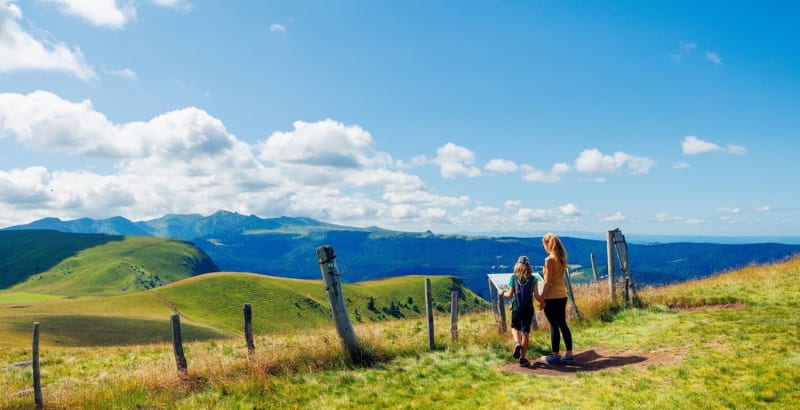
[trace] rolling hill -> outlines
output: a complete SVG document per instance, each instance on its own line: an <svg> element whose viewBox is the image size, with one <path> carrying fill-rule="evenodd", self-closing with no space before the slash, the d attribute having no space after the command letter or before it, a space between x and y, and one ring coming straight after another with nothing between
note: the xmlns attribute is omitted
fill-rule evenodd
<svg viewBox="0 0 800 410"><path fill-rule="evenodd" d="M65 296L87 296L110 295L148 289L200 274L220 270L202 250L185 241L147 236L127 236L68 233L45 230L0 231L0 288L11 288L15 291Z"/></svg>
<svg viewBox="0 0 800 410"><path fill-rule="evenodd" d="M243 273L220 272L192 277L150 290L115 296L43 301L5 300L10 291L0 292L0 332L9 343L30 337L30 324L38 320L47 331L43 335L46 343L68 346L125 345L165 342L170 340L169 317L176 312L181 313L185 340L201 340L227 337L242 333L242 309L245 302L252 305L254 332L259 334L292 331L332 325L331 314L322 280L302 280ZM353 284L344 284L343 289L351 321L356 324L399 318L415 318L425 315L424 276L407 276ZM488 304L465 287L459 279L446 276L431 277L434 308L441 312L449 311L451 290L458 290L460 295L459 311L465 312L483 309Z"/></svg>
<svg viewBox="0 0 800 410"><path fill-rule="evenodd" d="M452 275L462 278L468 287L481 296L487 296L486 273L508 272L519 255L528 255L535 263L545 258L539 238L448 235L392 231L373 227L359 228L329 224L308 218L283 217L267 219L220 211L207 217L196 215L171 215L147 221L135 222L119 217L102 220L81 219L69 221L48 218L8 229L48 228L66 232L79 232L148 235L179 238L190 241L211 257L221 270L251 272L276 276L311 279L320 277L315 248L326 243L335 247L343 280L350 283L380 278L413 274L436 275ZM800 245L769 243L739 244L685 243L629 244L630 261L635 280L640 285L654 285L680 282L750 265L780 261L800 252ZM582 266L576 272L576 281L592 281L590 254L595 254L600 276L606 273L606 245L604 241L561 237L569 253L570 263Z"/></svg>

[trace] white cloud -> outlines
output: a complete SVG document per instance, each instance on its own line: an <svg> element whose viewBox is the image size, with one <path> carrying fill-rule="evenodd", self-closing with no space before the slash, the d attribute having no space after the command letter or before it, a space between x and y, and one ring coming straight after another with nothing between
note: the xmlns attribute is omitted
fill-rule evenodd
<svg viewBox="0 0 800 410"><path fill-rule="evenodd" d="M517 172L519 166L514 162L509 160L501 159L492 159L483 167L488 171L499 173L510 173Z"/></svg>
<svg viewBox="0 0 800 410"><path fill-rule="evenodd" d="M604 217L600 218L606 222L621 222L627 220L627 217L620 212L618 211L611 215Z"/></svg>
<svg viewBox="0 0 800 410"><path fill-rule="evenodd" d="M772 207L764 205L766 206L764 206L756 207L755 210L759 212L768 212L772 209L770 208Z"/></svg>
<svg viewBox="0 0 800 410"><path fill-rule="evenodd" d="M694 155L711 152L723 152L735 155L745 155L748 150L744 147L736 145L728 145L725 147L700 139L695 136L685 136L681 144L683 155Z"/></svg>
<svg viewBox="0 0 800 410"><path fill-rule="evenodd" d="M672 166L673 169L687 169L691 167L691 164L690 164L686 162L674 162Z"/></svg>
<svg viewBox="0 0 800 410"><path fill-rule="evenodd" d="M272 23L270 26L270 32L275 32L286 33L286 28L284 25L276 23Z"/></svg>
<svg viewBox="0 0 800 410"><path fill-rule="evenodd" d="M8 72L22 70L36 70L59 71L70 73L80 79L86 81L96 78L94 70L84 62L84 57L80 49L76 47L71 49L62 42L52 43L48 40L36 38L30 33L23 30L17 21L22 19L22 12L16 4L4 0L0 0L0 72Z"/></svg>
<svg viewBox="0 0 800 410"><path fill-rule="evenodd" d="M723 61L720 55L717 53L709 51L706 51L705 54L706 59L710 61L716 65L720 65Z"/></svg>
<svg viewBox="0 0 800 410"><path fill-rule="evenodd" d="M78 17L96 26L117 29L121 29L130 21L136 19L137 13L136 6L133 1L101 0L94 0L90 1L82 0L43 0L43 1L57 4L63 13Z"/></svg>
<svg viewBox="0 0 800 410"><path fill-rule="evenodd" d="M586 149L581 152L579 156L575 161L575 166L578 171L586 173L609 173L616 172L626 167L632 174L641 174L648 173L651 168L655 165L655 161L649 158L635 156L622 152L616 152L612 155L606 155L596 149Z"/></svg>
<svg viewBox="0 0 800 410"><path fill-rule="evenodd" d="M185 0L151 0L152 4L162 7L169 8L183 12L188 12L193 9L193 5L189 1Z"/></svg>
<svg viewBox="0 0 800 410"><path fill-rule="evenodd" d="M550 183L560 182L562 176L570 172L572 167L565 163L557 163L552 166L550 171L547 172L536 169L528 165L522 165L523 180L531 182Z"/></svg>
<svg viewBox="0 0 800 410"><path fill-rule="evenodd" d="M562 206L548 209L538 209L522 208L518 210L514 218L515 219L520 222L540 222L559 223L578 220L582 213L577 206L571 203L569 203Z"/></svg>
<svg viewBox="0 0 800 410"><path fill-rule="evenodd" d="M74 157L106 158L113 162L112 172L102 173L85 170L62 171L36 167L0 171L0 224L24 223L38 217L55 216L63 218L125 216L133 219L158 217L168 213L194 213L207 214L223 209L247 214L308 216L335 223L374 225L380 219L380 226L392 229L405 229L414 224L440 223L444 226L451 224L450 215L460 214L472 201L467 195L443 196L430 191L419 177L399 170L399 163L386 153L375 151L371 134L357 125L346 125L329 119L313 123L297 121L291 131L276 131L263 141L248 145L231 134L220 120L200 109L191 107L167 112L145 121L115 123L93 108L92 101L69 101L44 90L26 94L0 93L0 138L14 138L22 145L36 150L68 154Z"/></svg>
<svg viewBox="0 0 800 410"><path fill-rule="evenodd" d="M737 214L741 213L741 209L737 207L721 207L716 209L716 211L724 213Z"/></svg>
<svg viewBox="0 0 800 410"><path fill-rule="evenodd" d="M440 166L440 173L443 178L450 179L461 177L476 177L481 175L481 171L476 167L471 165L474 161L475 157L474 153L466 148L457 145L449 141L448 143L437 149L437 156L432 162Z"/></svg>
<svg viewBox="0 0 800 410"><path fill-rule="evenodd" d="M675 222L673 223L692 225L700 224L705 223L705 220L697 218L691 218L675 216L670 215L668 212L662 212L655 215L655 219L660 222L669 223Z"/></svg>
<svg viewBox="0 0 800 410"><path fill-rule="evenodd" d="M508 208L512 208L517 207L521 205L521 201L517 200L508 200L504 202L504 207Z"/></svg>
<svg viewBox="0 0 800 410"><path fill-rule="evenodd" d="M128 68L123 68L125 69L115 70L108 71L112 76L119 77L134 81L138 80L138 75L132 70Z"/></svg>

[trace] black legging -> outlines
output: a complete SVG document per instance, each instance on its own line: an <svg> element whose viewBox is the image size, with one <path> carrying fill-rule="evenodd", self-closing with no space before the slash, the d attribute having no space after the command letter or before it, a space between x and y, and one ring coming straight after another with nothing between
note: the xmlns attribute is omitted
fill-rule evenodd
<svg viewBox="0 0 800 410"><path fill-rule="evenodd" d="M567 298L561 298L557 299L547 299L545 304L544 311L546 317L550 325L551 346L554 353L559 352L561 334L563 334L564 341L567 351L572 351L572 335L566 321L566 310Z"/></svg>

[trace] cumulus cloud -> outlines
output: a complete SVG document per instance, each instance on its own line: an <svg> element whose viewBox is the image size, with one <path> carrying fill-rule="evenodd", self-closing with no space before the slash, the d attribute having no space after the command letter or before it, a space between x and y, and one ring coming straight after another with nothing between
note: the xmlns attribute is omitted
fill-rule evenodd
<svg viewBox="0 0 800 410"><path fill-rule="evenodd" d="M130 0L41 0L56 5L62 13L77 17L95 26L100 27L114 29L122 29L130 22L136 20L138 13L136 1ZM151 4L161 7L168 8L184 12L191 11L193 7L191 3L185 0L151 0Z"/></svg>
<svg viewBox="0 0 800 410"><path fill-rule="evenodd" d="M580 172L593 174L596 173L610 173L617 172L626 167L632 174L641 174L648 173L655 164L655 161L649 158L635 156L622 152L616 152L611 155L607 155L596 149L586 149L581 152L579 156L575 161L575 168Z"/></svg>
<svg viewBox="0 0 800 410"><path fill-rule="evenodd" d="M739 214L741 211L741 209L737 207L721 207L716 209L718 212L734 214Z"/></svg>
<svg viewBox="0 0 800 410"><path fill-rule="evenodd" d="M96 73L84 60L84 56L78 47L71 48L60 42L54 43L45 39L36 37L22 28L18 22L22 17L22 12L16 4L5 0L0 0L0 72L7 72L25 70L42 70L67 72L82 80L87 81L96 78Z"/></svg>
<svg viewBox="0 0 800 410"><path fill-rule="evenodd" d="M61 12L67 14L75 16L86 21L95 26L117 29L123 28L128 22L135 19L137 15L135 3L131 1L103 0L94 0L90 1L80 0L44 0L45 2L57 4Z"/></svg>
<svg viewBox="0 0 800 410"><path fill-rule="evenodd" d="M699 139L695 136L685 136L681 144L683 155L694 155L712 152L722 152L737 155L745 155L748 150L744 147L730 144L724 147L718 145L714 143Z"/></svg>
<svg viewBox="0 0 800 410"><path fill-rule="evenodd" d="M170 111L144 121L116 123L94 109L91 101L69 101L49 92L36 91L28 94L0 93L0 137L13 138L29 148L79 157L103 158L114 162L113 171L105 174L86 170L50 170L38 167L0 171L0 216L0 223L8 223L25 208L25 217L103 217L122 215L132 218L158 217L168 213L192 213L209 214L221 208L247 214L308 216L328 221L372 225L379 219L385 228L407 229L410 223L449 222L448 217L471 205L469 196L444 196L430 191L418 176L404 172L389 154L375 151L371 134L357 125L346 125L330 119L316 122L295 122L291 130L274 132L263 141L248 144L229 132L221 121L203 110L191 107Z"/></svg>
<svg viewBox="0 0 800 410"><path fill-rule="evenodd" d="M443 178L452 179L462 177L476 177L481 175L480 169L472 165L475 160L475 156L473 152L466 148L457 145L449 141L448 143L437 149L437 154L435 158L431 160L423 156L417 156L412 158L411 162L414 166L430 163L437 164L440 168L440 173Z"/></svg>
<svg viewBox="0 0 800 410"><path fill-rule="evenodd" d="M772 209L770 208L772 207L764 205L766 206L760 206L755 208L756 211L761 212L768 212Z"/></svg>
<svg viewBox="0 0 800 410"><path fill-rule="evenodd" d="M277 32L284 33L286 32L286 28L284 25L276 23L272 23L270 26L270 32Z"/></svg>
<svg viewBox="0 0 800 410"><path fill-rule="evenodd" d="M690 164L686 162L674 162L672 166L673 169L687 169L691 167L691 164Z"/></svg>
<svg viewBox="0 0 800 410"><path fill-rule="evenodd" d="M561 206L548 209L542 209L520 208L515 215L515 219L521 222L552 222L550 223L569 221L573 221L580 217L582 213L577 206L571 203L569 203Z"/></svg>
<svg viewBox="0 0 800 410"><path fill-rule="evenodd" d="M559 182L562 176L570 172L572 167L565 163L555 163L549 171L542 171L527 165L522 165L523 180L532 182L551 183Z"/></svg>
<svg viewBox="0 0 800 410"><path fill-rule="evenodd" d="M488 171L499 173L513 173L518 171L519 167L515 162L509 160L501 159L492 159L483 167Z"/></svg>

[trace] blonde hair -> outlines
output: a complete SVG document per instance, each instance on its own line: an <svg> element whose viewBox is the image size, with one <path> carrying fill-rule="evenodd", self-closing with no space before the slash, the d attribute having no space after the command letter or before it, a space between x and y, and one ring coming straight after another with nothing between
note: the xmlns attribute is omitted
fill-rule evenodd
<svg viewBox="0 0 800 410"><path fill-rule="evenodd" d="M514 267L514 274L518 277L520 281L525 282L531 275L533 270L531 264L527 263L517 262Z"/></svg>
<svg viewBox="0 0 800 410"><path fill-rule="evenodd" d="M542 239L543 247L560 262L562 266L567 267L567 253L562 243L558 237L553 233L546 233Z"/></svg>

